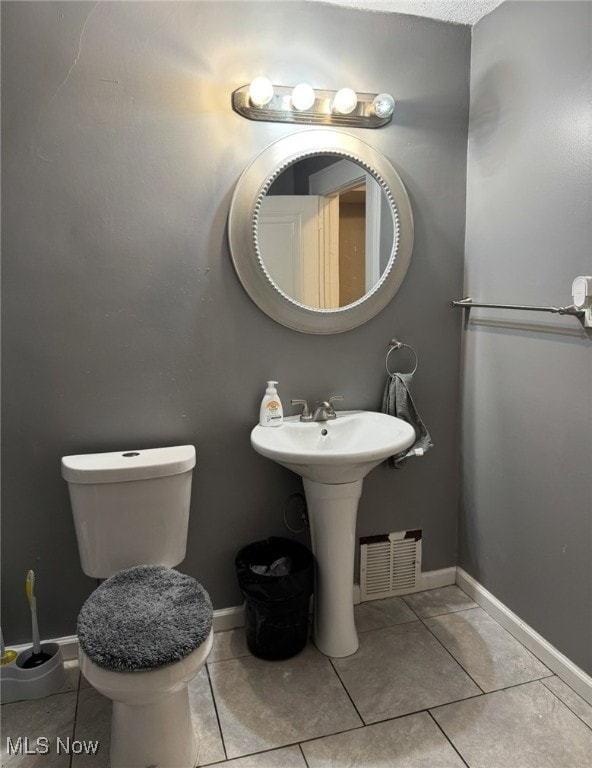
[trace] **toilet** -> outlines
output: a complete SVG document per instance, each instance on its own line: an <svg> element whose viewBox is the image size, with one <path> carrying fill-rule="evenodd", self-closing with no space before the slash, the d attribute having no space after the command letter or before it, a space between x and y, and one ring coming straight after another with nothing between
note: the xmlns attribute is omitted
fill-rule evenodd
<svg viewBox="0 0 592 768"><path fill-rule="evenodd" d="M111 768L194 768L198 761L199 745L192 724L188 685L204 665L213 644L213 609L208 593L195 579L174 569L186 554L192 475L196 461L194 445L70 456L62 457L62 474L68 485L82 569L86 575L103 581L85 602L78 619L79 659L81 672L95 689L113 701L110 760Z"/></svg>

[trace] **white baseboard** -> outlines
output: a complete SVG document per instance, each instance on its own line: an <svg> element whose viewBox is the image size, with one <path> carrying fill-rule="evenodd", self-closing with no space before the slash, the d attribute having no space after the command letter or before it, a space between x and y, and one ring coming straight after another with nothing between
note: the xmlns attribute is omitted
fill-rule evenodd
<svg viewBox="0 0 592 768"><path fill-rule="evenodd" d="M465 592L493 618L547 666L552 671L589 703L592 704L592 678L583 671L508 608L492 594L461 568L456 568L456 583Z"/></svg>
<svg viewBox="0 0 592 768"><path fill-rule="evenodd" d="M437 570L422 572L416 588L414 591L423 591L436 588L453 585L456 583L456 566L446 568Z"/></svg>
<svg viewBox="0 0 592 768"><path fill-rule="evenodd" d="M244 617L244 604L241 605L217 610L214 611L213 626L215 632L224 631L244 626L245 622Z"/></svg>

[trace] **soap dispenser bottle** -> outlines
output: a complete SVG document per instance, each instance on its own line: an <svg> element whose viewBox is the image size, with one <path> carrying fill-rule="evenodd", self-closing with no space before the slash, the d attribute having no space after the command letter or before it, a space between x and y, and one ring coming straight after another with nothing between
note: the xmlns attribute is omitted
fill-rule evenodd
<svg viewBox="0 0 592 768"><path fill-rule="evenodd" d="M283 408L275 386L279 382L275 381L268 381L266 391L261 403L260 412L260 425L264 427L276 427L283 425Z"/></svg>

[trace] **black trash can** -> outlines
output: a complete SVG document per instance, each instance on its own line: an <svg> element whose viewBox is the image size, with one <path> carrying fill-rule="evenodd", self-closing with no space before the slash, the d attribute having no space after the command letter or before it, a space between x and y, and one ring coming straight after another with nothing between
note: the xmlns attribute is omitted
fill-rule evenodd
<svg viewBox="0 0 592 768"><path fill-rule="evenodd" d="M245 622L247 646L255 656L269 660L286 659L299 653L306 645L308 634L310 597L313 591L314 575L314 558L309 549L298 542L279 537L272 537L267 540L256 542L242 549L236 557L235 564L239 585L245 600Z"/></svg>

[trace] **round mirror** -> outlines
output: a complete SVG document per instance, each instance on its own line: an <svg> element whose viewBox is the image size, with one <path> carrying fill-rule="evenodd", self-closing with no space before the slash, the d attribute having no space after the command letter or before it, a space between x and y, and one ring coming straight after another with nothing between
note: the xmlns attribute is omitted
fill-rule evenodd
<svg viewBox="0 0 592 768"><path fill-rule="evenodd" d="M229 219L229 241L235 269L246 291L259 307L275 320L296 330L313 333L336 333L356 327L377 314L391 299L400 285L409 265L413 240L413 224L410 204L402 181L385 157L359 139L338 131L315 130L301 132L275 142L257 157L239 178L232 201Z"/></svg>

